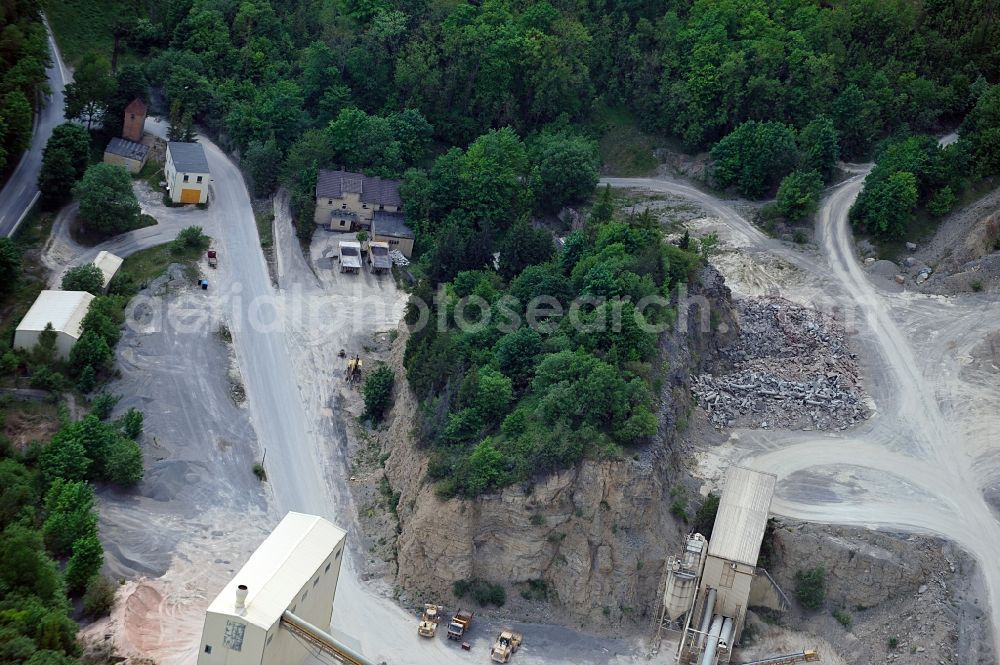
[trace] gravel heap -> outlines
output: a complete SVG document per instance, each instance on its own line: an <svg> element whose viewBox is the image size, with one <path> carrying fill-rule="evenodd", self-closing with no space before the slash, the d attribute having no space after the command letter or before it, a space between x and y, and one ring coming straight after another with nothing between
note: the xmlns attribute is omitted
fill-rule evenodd
<svg viewBox="0 0 1000 665"><path fill-rule="evenodd" d="M693 392L715 426L790 429L845 429L870 416L860 387L856 356L848 349L845 330L832 317L812 309L801 307L778 297L744 299L738 303L741 331L738 341L722 351L723 361L729 367L724 373L704 374L693 378Z"/></svg>

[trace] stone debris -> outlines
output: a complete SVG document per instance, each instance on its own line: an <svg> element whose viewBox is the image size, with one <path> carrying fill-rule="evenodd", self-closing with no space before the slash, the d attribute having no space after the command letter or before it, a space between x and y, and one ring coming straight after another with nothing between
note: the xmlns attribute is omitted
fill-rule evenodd
<svg viewBox="0 0 1000 665"><path fill-rule="evenodd" d="M390 250L389 257L393 264L404 267L409 265L410 261L398 250Z"/></svg>
<svg viewBox="0 0 1000 665"><path fill-rule="evenodd" d="M832 317L777 297L740 300L740 335L736 342L721 352L724 371L693 377L693 392L714 426L789 429L844 429L868 418L870 413L859 385L859 373L855 355L848 349L845 330Z"/></svg>

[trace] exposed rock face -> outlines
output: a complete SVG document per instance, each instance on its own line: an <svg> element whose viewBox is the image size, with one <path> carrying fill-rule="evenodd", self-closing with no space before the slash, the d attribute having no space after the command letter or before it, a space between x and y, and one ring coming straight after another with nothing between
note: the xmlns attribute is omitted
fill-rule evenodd
<svg viewBox="0 0 1000 665"><path fill-rule="evenodd" d="M427 458L411 434L417 403L403 377L402 355L407 335L403 328L393 350L392 363L397 370L396 395L384 449L388 454L384 471L393 490L401 494L397 509L400 527L397 545L397 585L414 597L447 601L456 579L479 579L506 585L509 598L519 601L516 591L530 580L545 580L552 612L560 619L597 628L639 618L654 607L666 557L676 552L686 528L670 511L685 478L671 450L677 413L687 411L687 390L675 390L686 381L690 364L718 346L715 332L698 330L666 337L662 342L670 363L670 376L663 377L660 408L661 429L654 443L619 460L586 460L576 467L542 478L530 486L516 485L474 500L440 499L426 479ZM705 295L720 310L714 320L736 325L728 301L729 291L711 268L704 271Z"/></svg>
<svg viewBox="0 0 1000 665"><path fill-rule="evenodd" d="M899 537L878 532L852 532L838 527L781 525L774 531L775 565L771 571L779 585L792 597L794 590L795 571L820 567L826 571L827 598L831 603L851 607L872 607L901 594L916 591L927 582L932 571L924 548L916 547Z"/></svg>

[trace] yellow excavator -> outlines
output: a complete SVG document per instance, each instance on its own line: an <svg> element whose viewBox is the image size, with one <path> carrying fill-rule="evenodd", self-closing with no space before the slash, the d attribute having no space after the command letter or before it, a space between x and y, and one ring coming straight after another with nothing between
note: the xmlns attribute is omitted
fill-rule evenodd
<svg viewBox="0 0 1000 665"><path fill-rule="evenodd" d="M440 620L440 607L433 604L425 604L425 608L421 617L421 620L418 626L418 634L423 637L433 638L436 634L437 627Z"/></svg>

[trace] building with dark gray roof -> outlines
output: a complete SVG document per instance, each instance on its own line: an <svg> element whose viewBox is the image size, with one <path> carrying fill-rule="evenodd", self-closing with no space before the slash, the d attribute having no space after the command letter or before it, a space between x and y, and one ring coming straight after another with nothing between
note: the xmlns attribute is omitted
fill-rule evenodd
<svg viewBox="0 0 1000 665"><path fill-rule="evenodd" d="M139 173L147 161L150 151L149 146L122 138L116 137L111 139L104 153L103 160L106 163L119 165L124 167L133 174Z"/></svg>
<svg viewBox="0 0 1000 665"><path fill-rule="evenodd" d="M318 174L315 191L316 197L316 208L314 221L335 231L346 231L369 228L374 214L378 212L399 212L403 209L399 189L402 181L369 176L359 173L344 171L321 170Z"/></svg>

